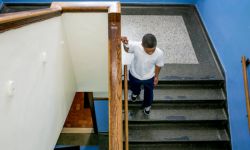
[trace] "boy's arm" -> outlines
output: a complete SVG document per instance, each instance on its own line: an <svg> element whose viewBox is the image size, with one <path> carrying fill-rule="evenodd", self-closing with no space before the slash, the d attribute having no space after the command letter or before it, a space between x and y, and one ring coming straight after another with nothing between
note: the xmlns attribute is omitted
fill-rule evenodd
<svg viewBox="0 0 250 150"><path fill-rule="evenodd" d="M162 68L156 65L155 66L155 77L158 77L161 69Z"/></svg>
<svg viewBox="0 0 250 150"><path fill-rule="evenodd" d="M155 68L155 76L154 81L154 85L155 87L158 83L159 77L158 79L161 68L162 67L164 66L164 53L162 52L159 57L156 63Z"/></svg>
<svg viewBox="0 0 250 150"><path fill-rule="evenodd" d="M157 66L156 64L155 66L155 74L154 81L154 85L155 87L158 83L159 77L158 79L159 76L159 72L160 74L161 67Z"/></svg>

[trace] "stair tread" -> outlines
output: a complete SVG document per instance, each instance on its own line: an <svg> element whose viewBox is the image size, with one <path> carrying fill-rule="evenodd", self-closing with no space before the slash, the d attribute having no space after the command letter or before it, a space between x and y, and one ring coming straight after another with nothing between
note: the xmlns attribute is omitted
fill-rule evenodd
<svg viewBox="0 0 250 150"><path fill-rule="evenodd" d="M132 142L174 142L176 141L181 142L202 141L229 141L229 138L226 130L217 127L211 126L202 125L194 124L134 124L130 124L129 127L129 141Z"/></svg>
<svg viewBox="0 0 250 150"><path fill-rule="evenodd" d="M225 112L224 109L220 108L190 108L192 107L187 108L179 107L180 108L163 107L155 106L157 107L152 106L150 115L146 116L144 114L142 109L138 108L138 106L136 107L129 107L129 121L200 121L219 120L227 120L227 117Z"/></svg>
<svg viewBox="0 0 250 150"><path fill-rule="evenodd" d="M160 83L154 88L159 89L163 89L178 88L193 89L191 88L197 89L197 88L201 89L199 88L208 89L215 89L222 88L222 85L224 85L220 83L214 84L216 83L205 83L205 84L201 82L194 83L190 82L192 83L178 83L176 80L176 83Z"/></svg>
<svg viewBox="0 0 250 150"><path fill-rule="evenodd" d="M155 89L154 92L154 100L160 101L177 100L225 100L225 97L223 92L221 88L205 88L195 89L177 88L171 88L169 89ZM140 96L140 100L142 100L144 96L144 90L142 90ZM131 95L131 91L129 89L129 96ZM123 94L124 96L124 93ZM130 100L130 97L129 98Z"/></svg>
<svg viewBox="0 0 250 150"><path fill-rule="evenodd" d="M177 108L175 109L184 108L191 108L189 109L198 108L224 108L224 106L221 100L213 101L204 101L200 100L189 102L192 100L185 100L181 101L159 101L153 102L152 107L157 108L167 108L165 109L172 108ZM131 109L134 108L138 108L142 105L142 101L128 101L128 105Z"/></svg>

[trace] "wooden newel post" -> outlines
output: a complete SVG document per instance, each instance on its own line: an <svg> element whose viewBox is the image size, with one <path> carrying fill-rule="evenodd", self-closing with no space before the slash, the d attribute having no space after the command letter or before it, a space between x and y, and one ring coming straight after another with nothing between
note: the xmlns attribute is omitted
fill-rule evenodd
<svg viewBox="0 0 250 150"><path fill-rule="evenodd" d="M109 150L123 150L123 132L122 121L123 123L122 114L122 75L121 54L121 42L120 17L121 17L120 13L109 13L109 23L108 27L109 29Z"/></svg>

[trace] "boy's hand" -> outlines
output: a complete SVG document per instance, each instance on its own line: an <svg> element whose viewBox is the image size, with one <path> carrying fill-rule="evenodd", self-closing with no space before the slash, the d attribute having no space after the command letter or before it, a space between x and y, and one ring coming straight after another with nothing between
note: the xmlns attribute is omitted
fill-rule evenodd
<svg viewBox="0 0 250 150"><path fill-rule="evenodd" d="M156 87L158 83L158 76L155 76L154 79L154 86Z"/></svg>
<svg viewBox="0 0 250 150"><path fill-rule="evenodd" d="M126 36L123 36L122 35L121 40L123 43L124 44L128 44L128 40Z"/></svg>

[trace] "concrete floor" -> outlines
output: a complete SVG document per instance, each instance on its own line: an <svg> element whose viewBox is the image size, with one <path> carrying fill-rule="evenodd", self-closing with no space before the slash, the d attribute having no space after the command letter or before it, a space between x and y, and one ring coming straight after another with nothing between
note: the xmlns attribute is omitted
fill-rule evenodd
<svg viewBox="0 0 250 150"><path fill-rule="evenodd" d="M107 150L108 148L108 134L103 133L95 134L86 134L78 133L80 134L72 133L73 134L66 133L62 133L59 138L56 145L77 145L89 147L98 147L99 150Z"/></svg>

